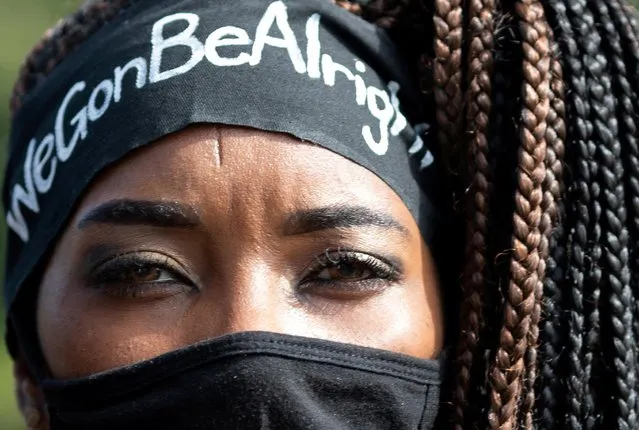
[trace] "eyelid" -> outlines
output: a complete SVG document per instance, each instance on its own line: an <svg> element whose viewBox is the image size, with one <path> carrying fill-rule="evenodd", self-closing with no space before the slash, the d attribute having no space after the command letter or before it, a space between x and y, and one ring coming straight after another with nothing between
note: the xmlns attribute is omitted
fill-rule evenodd
<svg viewBox="0 0 639 430"><path fill-rule="evenodd" d="M345 249L339 247L335 249L327 248L320 256L315 256L314 261L309 264L305 267L303 279L318 273L325 268L343 262L344 260L356 262L363 265L367 265L366 259L374 259L387 266L391 273L385 278L394 281L400 281L404 273L403 264L395 258L382 257L374 253ZM370 269L374 271L375 267Z"/></svg>
<svg viewBox="0 0 639 430"><path fill-rule="evenodd" d="M335 248L326 248L320 256L316 256L316 259L322 256L326 257L327 256L332 254L361 255L371 257L377 259L386 264L396 269L397 271L402 272L404 271L404 267L403 262L399 259L392 256L383 256L377 253L370 251L366 251L350 248L346 248L339 246Z"/></svg>
<svg viewBox="0 0 639 430"><path fill-rule="evenodd" d="M162 252L149 250L136 250L123 252L111 255L98 261L90 267L85 276L87 285L93 285L97 284L91 279L96 277L102 269L103 271L107 265L117 259L130 260L127 262L114 263L123 265L127 264L132 265L137 263L141 264L156 265L164 270L172 272L178 279L196 287L199 285L197 278L190 270L177 259Z"/></svg>

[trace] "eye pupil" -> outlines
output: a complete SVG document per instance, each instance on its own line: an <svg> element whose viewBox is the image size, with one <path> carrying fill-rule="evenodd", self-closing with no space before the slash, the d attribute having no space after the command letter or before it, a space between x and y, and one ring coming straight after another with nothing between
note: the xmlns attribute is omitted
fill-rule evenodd
<svg viewBox="0 0 639 430"><path fill-rule="evenodd" d="M336 270L339 276L346 277L352 277L359 274L360 270L353 265L351 264L340 264L336 266Z"/></svg>
<svg viewBox="0 0 639 430"><path fill-rule="evenodd" d="M131 274L131 280L139 282L147 282L156 280L160 277L161 273L161 268L145 265L144 266L140 266L134 269Z"/></svg>
<svg viewBox="0 0 639 430"><path fill-rule="evenodd" d="M323 282L325 287L331 283L331 287L348 283L350 288L359 283L375 279L384 280L395 279L396 275L392 266L376 257L367 254L355 252L346 252L337 250L338 252L329 254L327 251L323 257L317 258L322 266L309 275L310 277Z"/></svg>
<svg viewBox="0 0 639 430"><path fill-rule="evenodd" d="M328 267L321 273L319 277L326 280L348 280L352 281L366 278L370 276L370 270L359 266L360 265L349 263L335 263L332 267Z"/></svg>

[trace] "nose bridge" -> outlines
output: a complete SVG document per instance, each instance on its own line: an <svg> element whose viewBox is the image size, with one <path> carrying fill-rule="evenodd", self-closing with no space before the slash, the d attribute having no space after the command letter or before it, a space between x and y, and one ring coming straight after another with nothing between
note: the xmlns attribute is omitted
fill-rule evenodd
<svg viewBox="0 0 639 430"><path fill-rule="evenodd" d="M221 319L221 334L226 334L245 331L257 331L284 332L285 326L283 321L286 315L285 302L285 287L281 279L269 269L267 265L254 262L242 263L238 262L233 273L225 277L226 281L224 287L224 298L223 315Z"/></svg>

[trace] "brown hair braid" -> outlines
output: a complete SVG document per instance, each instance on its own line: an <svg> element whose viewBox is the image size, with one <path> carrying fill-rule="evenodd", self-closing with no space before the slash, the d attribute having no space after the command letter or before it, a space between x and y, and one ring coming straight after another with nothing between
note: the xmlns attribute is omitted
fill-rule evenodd
<svg viewBox="0 0 639 430"><path fill-rule="evenodd" d="M467 112L468 157L477 161L468 165L471 182L468 199L468 212L471 216L467 228L466 258L468 262L464 272L462 291L461 313L464 317L460 322L460 337L457 349L457 355L455 399L455 427L461 429L464 425L464 411L467 406L467 396L470 386L473 359L482 327L482 318L486 242L491 176L488 136L491 110L491 86L493 35L493 10L495 6L493 0L472 0L469 4L470 33L469 54L468 89L466 98Z"/></svg>
<svg viewBox="0 0 639 430"><path fill-rule="evenodd" d="M513 256L511 260L511 279L504 307L504 325L501 332L501 344L496 354L496 362L490 374L493 382L491 412L489 419L491 427L495 429L513 429L517 427L516 421L519 399L522 394L523 377L525 372L524 360L526 354L534 354L536 348L540 302L542 297L545 268L546 239L540 229L542 214L541 202L543 197L542 184L546 175L544 162L546 157L546 130L549 111L550 54L549 33L542 6L537 0L524 0L516 4L515 9L519 17L522 31L524 60L523 67L524 79L522 91L523 103L521 135L522 145L519 153L518 182L515 199ZM529 368L537 365L529 362Z"/></svg>
<svg viewBox="0 0 639 430"><path fill-rule="evenodd" d="M458 168L454 158L459 151L457 139L461 125L463 107L462 90L462 72L461 63L462 59L463 19L461 0L434 0L435 14L433 18L435 35L434 46L433 80L434 84L434 97L437 108L436 115L437 123L439 128L438 137L440 145L447 155L450 164L453 169Z"/></svg>
<svg viewBox="0 0 639 430"><path fill-rule="evenodd" d="M634 428L639 410L639 362L632 342L639 337L639 250L639 145L636 132L639 114L639 26L632 10L620 0L521 0L496 4L495 0L469 0L467 11L463 11L461 0L333 0L336 4L387 30L411 66L421 86L424 112L433 112L438 126L438 140L456 193L465 200L457 216L466 219L466 243L461 275L463 296L457 337L449 390L445 395L440 420L444 427L514 429L601 428ZM46 34L26 60L13 93L12 110L15 114L25 95L38 86L65 57L134 0L94 0ZM520 87L519 98L510 90Z"/></svg>
<svg viewBox="0 0 639 430"><path fill-rule="evenodd" d="M557 222L561 212L562 183L563 169L562 161L564 157L565 119L563 72L557 57L558 49L554 49L552 58L550 63L551 77L549 92L550 105L547 120L549 126L546 130L547 149L545 162L546 168L546 174L543 184L542 217L540 221L540 229L542 240L540 247L541 254L547 258L546 264L556 266L562 257L561 253L557 255L557 246L550 246L556 238L553 231L553 227ZM537 377L537 344L539 337L539 326L542 310L542 298L538 290L529 339L528 350L526 354L526 369L522 414L526 428L532 428L533 422L533 412L536 400L534 387ZM539 272L546 286L555 280L545 278L546 266L540 265ZM552 248L553 253L548 252Z"/></svg>
<svg viewBox="0 0 639 430"><path fill-rule="evenodd" d="M560 223L566 217L565 208L562 198L565 192L563 185L563 162L565 150L564 144L566 137L563 70L558 59L559 47L555 44L551 63L550 108L546 138L548 143L546 161L547 170L544 185L543 216L541 226L542 233L548 237L549 252L547 259L547 274L544 285L544 295L553 298L542 303L543 320L543 354L551 359L542 364L542 377L548 377L548 388L541 395L542 420L547 418L553 425L552 411L556 406L555 394L561 387L553 376L559 369L555 358L562 347L559 333L562 320L555 303L562 301L562 293L559 286L565 275L566 258L564 249L556 244L565 241L565 232ZM526 378L528 386L524 409L529 413L533 410L535 400L531 384L536 382L534 376L529 373ZM554 232L552 227L558 224L558 228Z"/></svg>

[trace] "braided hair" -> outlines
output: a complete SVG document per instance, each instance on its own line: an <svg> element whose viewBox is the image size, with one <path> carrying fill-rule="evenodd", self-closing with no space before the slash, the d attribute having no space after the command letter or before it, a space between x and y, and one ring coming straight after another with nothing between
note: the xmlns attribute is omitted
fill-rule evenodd
<svg viewBox="0 0 639 430"><path fill-rule="evenodd" d="M420 89L425 112L433 112L436 137L452 190L454 210L467 229L456 281L461 296L453 349L439 421L443 428L539 429L639 429L639 354L635 343L639 340L639 238L639 24L633 10L621 0L470 0L463 5L460 0L333 0L336 4L387 30L411 67ZM25 61L10 102L14 115L24 100L66 56L128 6L134 0L92 0L45 34Z"/></svg>

